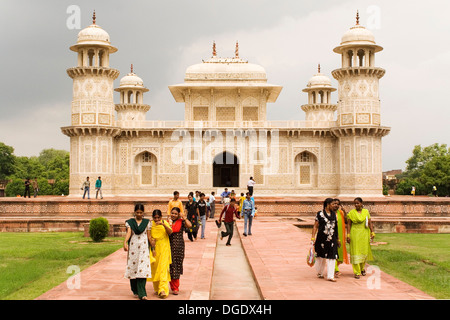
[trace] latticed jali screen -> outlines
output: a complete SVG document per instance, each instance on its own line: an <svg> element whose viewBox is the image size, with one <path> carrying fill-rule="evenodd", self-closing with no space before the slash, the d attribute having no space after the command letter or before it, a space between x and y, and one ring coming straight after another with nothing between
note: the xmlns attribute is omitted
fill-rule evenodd
<svg viewBox="0 0 450 320"><path fill-rule="evenodd" d="M198 184L199 182L199 166L197 165L189 165L188 172L188 184Z"/></svg>
<svg viewBox="0 0 450 320"><path fill-rule="evenodd" d="M147 166L142 166L142 179L141 183L144 184L152 184L153 180L152 181L153 175L153 170L152 166L151 166L145 165Z"/></svg>
<svg viewBox="0 0 450 320"><path fill-rule="evenodd" d="M233 107L217 107L216 110L216 120L219 121L235 121L235 108Z"/></svg>

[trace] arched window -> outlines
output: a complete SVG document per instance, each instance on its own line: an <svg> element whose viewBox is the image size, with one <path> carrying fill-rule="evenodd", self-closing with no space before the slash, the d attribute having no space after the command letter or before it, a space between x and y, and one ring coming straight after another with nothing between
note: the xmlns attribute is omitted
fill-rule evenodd
<svg viewBox="0 0 450 320"><path fill-rule="evenodd" d="M99 67L103 67L104 59L104 51L102 50L100 50L98 54L99 56Z"/></svg>
<svg viewBox="0 0 450 320"><path fill-rule="evenodd" d="M363 67L364 65L364 61L365 53L363 49L359 49L361 50L358 50L357 54L359 63L359 67Z"/></svg>
<svg viewBox="0 0 450 320"><path fill-rule="evenodd" d="M94 62L94 57L95 53L93 49L89 49L91 50L88 50L88 62L89 66L93 66Z"/></svg>
<svg viewBox="0 0 450 320"><path fill-rule="evenodd" d="M347 52L348 60L348 66L351 67L352 67L353 61L353 52L354 51L350 50Z"/></svg>
<svg viewBox="0 0 450 320"><path fill-rule="evenodd" d="M126 102L130 104L135 103L132 101L133 97L133 93L132 91L128 91L127 95L128 101Z"/></svg>
<svg viewBox="0 0 450 320"><path fill-rule="evenodd" d="M304 185L317 186L317 159L311 152L305 151L298 154L295 159L295 164L297 179L297 183L300 185Z"/></svg>
<svg viewBox="0 0 450 320"><path fill-rule="evenodd" d="M136 156L136 171L139 175L140 185L156 185L156 177L157 161L155 155L147 151L146 151Z"/></svg>

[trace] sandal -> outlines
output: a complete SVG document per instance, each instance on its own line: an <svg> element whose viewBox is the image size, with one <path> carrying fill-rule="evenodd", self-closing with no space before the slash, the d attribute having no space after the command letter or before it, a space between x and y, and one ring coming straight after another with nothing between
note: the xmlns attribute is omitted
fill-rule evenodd
<svg viewBox="0 0 450 320"><path fill-rule="evenodd" d="M365 276L366 274L365 270L362 270L361 273L362 276Z"/></svg>
<svg viewBox="0 0 450 320"><path fill-rule="evenodd" d="M323 278L325 277L321 274L317 274L317 277L319 278Z"/></svg>
<svg viewBox="0 0 450 320"><path fill-rule="evenodd" d="M327 280L332 282L336 282L337 280L333 278L334 279L327 279Z"/></svg>
<svg viewBox="0 0 450 320"><path fill-rule="evenodd" d="M360 275L355 275L355 279L360 279Z"/></svg>

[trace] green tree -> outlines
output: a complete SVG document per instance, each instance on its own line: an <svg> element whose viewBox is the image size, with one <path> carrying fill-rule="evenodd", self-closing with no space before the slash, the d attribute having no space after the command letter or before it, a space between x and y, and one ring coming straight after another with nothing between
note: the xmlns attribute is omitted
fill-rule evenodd
<svg viewBox="0 0 450 320"><path fill-rule="evenodd" d="M15 170L15 164L16 158L14 154L14 148L5 144L1 142L0 143L0 180L6 180L9 176L13 174Z"/></svg>
<svg viewBox="0 0 450 320"><path fill-rule="evenodd" d="M400 181L395 192L398 194L410 194L412 185L416 187L416 195L423 195L430 194L433 186L437 187L439 197L450 195L450 148L445 144L440 145L436 143L434 144L423 148L419 145L414 147L412 156L406 161L407 165L405 172L397 177Z"/></svg>

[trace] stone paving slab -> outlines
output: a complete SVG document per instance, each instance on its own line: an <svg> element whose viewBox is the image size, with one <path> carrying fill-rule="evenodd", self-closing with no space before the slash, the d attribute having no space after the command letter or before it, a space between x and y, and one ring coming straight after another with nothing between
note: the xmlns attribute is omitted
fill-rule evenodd
<svg viewBox="0 0 450 320"><path fill-rule="evenodd" d="M257 286L264 300L336 300L356 299L363 300L402 300L435 299L423 292L383 272L379 273L380 289L370 289L367 284L370 274L358 280L353 277L351 265L341 265L342 274L335 283L317 278L315 270L306 264L306 255L309 248L310 234L293 225L292 221L275 217L259 217L254 220L252 230L253 236L242 237L243 220L237 222L237 231L233 238L232 244L241 241L244 250ZM81 289L69 290L65 282L40 296L36 300L135 300L129 288L129 281L123 278L126 264L126 253L121 249L81 272ZM193 242L186 239L186 253L184 263L184 274L180 277L181 288L179 296L170 295L166 300L210 300L214 267L214 256L221 251L216 252L217 240L217 228L211 219L206 224L206 239ZM239 300L244 298L239 294L239 287L223 285L220 291L220 300ZM152 284L147 282L147 291L149 300L161 300L153 294Z"/></svg>
<svg viewBox="0 0 450 320"><path fill-rule="evenodd" d="M334 283L326 280L317 278L315 268L306 265L306 256L309 250L311 236L310 231L302 230L287 220L265 217L261 219L254 219L252 229L253 236L242 237L242 242L256 279L264 298L270 300L318 300L323 299L332 300L336 299L387 300L435 299L427 294L381 271L377 275L373 273L359 279L354 278L351 265L342 264L339 270L343 273ZM238 223L238 229L243 230L243 222ZM379 290L375 288L379 282Z"/></svg>

